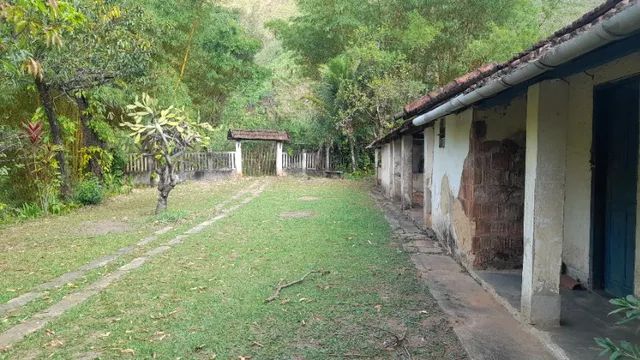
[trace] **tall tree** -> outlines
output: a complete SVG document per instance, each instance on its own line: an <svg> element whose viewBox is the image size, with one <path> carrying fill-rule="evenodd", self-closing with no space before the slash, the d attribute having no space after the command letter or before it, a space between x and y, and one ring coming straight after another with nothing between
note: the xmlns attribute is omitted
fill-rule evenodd
<svg viewBox="0 0 640 360"><path fill-rule="evenodd" d="M55 108L52 89L43 66L43 61L53 52L63 45L63 37L70 34L84 23L84 18L70 2L59 0L15 0L10 3L6 2L0 2L0 17L4 20L0 26L0 35L3 39L1 51L5 74L14 77L19 77L25 74L31 75L42 106L47 118L53 143L58 147L56 158L61 178L61 192L64 197L68 197L70 193L69 175L67 167L61 128Z"/></svg>
<svg viewBox="0 0 640 360"><path fill-rule="evenodd" d="M48 56L43 62L49 84L53 89L68 96L78 109L85 156L89 156L88 165L91 172L98 177L102 177L102 170L98 156L105 144L92 129L92 113L91 100L96 89L105 86L121 88L128 88L149 74L152 47L152 43L146 36L147 27L142 8L130 1L84 0L77 3L78 9L85 17L85 25L77 29L65 39L65 46Z"/></svg>

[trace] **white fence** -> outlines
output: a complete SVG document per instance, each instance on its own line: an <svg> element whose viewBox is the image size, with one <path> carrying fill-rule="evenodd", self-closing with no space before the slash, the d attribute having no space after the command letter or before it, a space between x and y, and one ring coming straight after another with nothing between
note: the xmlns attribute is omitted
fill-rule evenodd
<svg viewBox="0 0 640 360"><path fill-rule="evenodd" d="M236 152L193 152L182 155L176 162L175 171L184 179L216 178L222 175L232 175L238 173L244 168L248 175L252 175L250 171L252 164L252 152L243 153L240 159L236 156ZM326 158L323 152L303 152L292 155L282 152L282 172L292 174L300 172L304 173L311 172L322 172L327 166ZM130 154L125 169L126 174L131 176L138 182L144 183L147 179L151 178L155 170L155 162L151 154ZM276 168L275 174L279 174L275 160L271 157L273 164ZM239 160L247 166L235 164Z"/></svg>
<svg viewBox="0 0 640 360"><path fill-rule="evenodd" d="M176 172L180 173L184 172L207 171L232 170L236 168L235 159L235 152L196 152L192 153L186 153L179 158L176 164ZM125 169L126 173L131 175L149 173L155 170L153 155L147 154L131 154Z"/></svg>
<svg viewBox="0 0 640 360"><path fill-rule="evenodd" d="M312 153L300 153L292 155L285 153L282 154L283 160L282 158L283 169L294 170L320 170L324 168L323 159L322 155L316 151Z"/></svg>

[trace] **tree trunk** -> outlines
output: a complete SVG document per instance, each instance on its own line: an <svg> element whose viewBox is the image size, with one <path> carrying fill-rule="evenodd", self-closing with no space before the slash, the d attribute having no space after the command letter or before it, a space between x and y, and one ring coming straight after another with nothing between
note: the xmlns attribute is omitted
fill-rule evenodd
<svg viewBox="0 0 640 360"><path fill-rule="evenodd" d="M351 167L353 172L355 172L357 168L357 164L356 157L354 140L352 136L348 136L350 149L351 159Z"/></svg>
<svg viewBox="0 0 640 360"><path fill-rule="evenodd" d="M56 160L58 164L61 180L61 194L63 199L69 199L71 191L69 181L69 176L64 151L64 144L62 138L62 133L54 106L54 103L50 88L43 80L36 76L35 79L35 84L43 107L49 124L53 143L61 148L56 153Z"/></svg>
<svg viewBox="0 0 640 360"><path fill-rule="evenodd" d="M98 138L89 126L89 121L91 120L91 116L88 112L89 104L85 96L80 95L75 97L76 102L80 113L80 120L83 136L83 147L87 148L92 147L97 147L102 149L104 145ZM103 170L98 159L92 154L90 154L90 158L88 164L89 171L94 174L97 178L102 179L103 177Z"/></svg>
<svg viewBox="0 0 640 360"><path fill-rule="evenodd" d="M157 215L162 213L166 211L168 206L168 192L162 191L164 190L159 190L159 194L156 208L155 213Z"/></svg>
<svg viewBox="0 0 640 360"><path fill-rule="evenodd" d="M168 197L170 193L176 185L176 180L173 174L173 167L165 165L162 168L157 170L159 177L158 190L159 194L156 208L155 213L157 215L162 213L166 211L168 207Z"/></svg>

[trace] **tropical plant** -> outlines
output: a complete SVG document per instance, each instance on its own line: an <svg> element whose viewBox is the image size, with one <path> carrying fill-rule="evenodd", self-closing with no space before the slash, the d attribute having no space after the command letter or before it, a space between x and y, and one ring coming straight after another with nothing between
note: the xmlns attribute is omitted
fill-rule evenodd
<svg viewBox="0 0 640 360"><path fill-rule="evenodd" d="M161 108L156 100L144 93L140 99L136 99L135 103L127 106L128 115L134 122L124 122L120 125L130 130L130 135L143 153L152 155L155 162L155 170L159 178L158 187L159 194L156 209L156 214L164 212L167 208L168 196L179 181L176 171L177 161L186 150L205 143L202 135L203 131L213 131L212 127L208 124L193 120L184 109L171 106L167 108Z"/></svg>
<svg viewBox="0 0 640 360"><path fill-rule="evenodd" d="M602 350L601 355L609 355L609 360L625 359L640 360L640 344L634 344L628 341L621 341L617 344L609 338L595 338L596 342ZM619 324L640 321L640 300L632 295L630 295L624 298L619 298L610 300L610 303L618 307L609 314L624 314L624 318L617 323Z"/></svg>
<svg viewBox="0 0 640 360"><path fill-rule="evenodd" d="M33 185L37 201L42 212L49 213L54 204L56 208L54 212L58 212L59 198L61 183L57 155L62 151L61 146L44 141L43 126L38 120L33 120L27 124L23 124L24 130L29 142L21 147L23 164L28 173L29 179ZM38 118L38 112L35 113L34 119Z"/></svg>
<svg viewBox="0 0 640 360"><path fill-rule="evenodd" d="M3 74L14 82L24 81L27 74L31 77L48 121L53 143L56 147L55 157L61 179L63 196L68 196L70 192L69 174L67 168L61 129L54 103L54 95L43 64L47 57L61 47L63 43L63 39L84 23L84 17L74 6L71 2L62 0L16 0L10 2L0 1L0 36L3 40L0 52Z"/></svg>

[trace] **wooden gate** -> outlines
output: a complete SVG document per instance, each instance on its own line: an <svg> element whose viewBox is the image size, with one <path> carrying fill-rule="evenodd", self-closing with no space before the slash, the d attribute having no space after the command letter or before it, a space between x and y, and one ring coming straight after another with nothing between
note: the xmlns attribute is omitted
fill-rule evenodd
<svg viewBox="0 0 640 360"><path fill-rule="evenodd" d="M276 176L276 144L272 142L244 142L242 146L243 168L244 174L248 176Z"/></svg>

